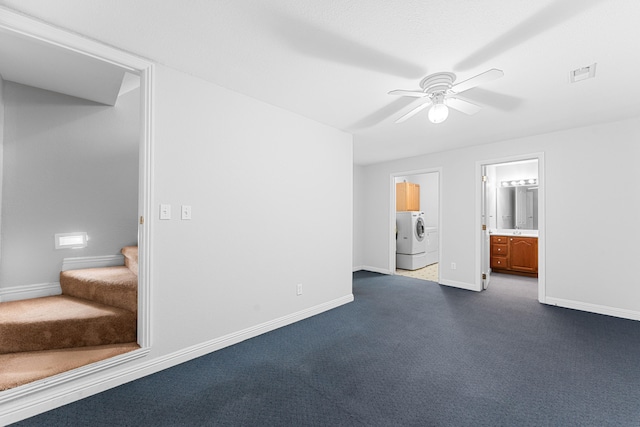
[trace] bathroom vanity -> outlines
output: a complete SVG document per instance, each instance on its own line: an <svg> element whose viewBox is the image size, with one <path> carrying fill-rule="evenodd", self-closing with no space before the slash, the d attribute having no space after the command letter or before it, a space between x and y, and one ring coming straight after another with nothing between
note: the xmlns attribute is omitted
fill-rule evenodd
<svg viewBox="0 0 640 427"><path fill-rule="evenodd" d="M490 246L491 256L490 258L491 270L496 272L521 275L531 277L538 277L538 241L537 232L528 231L507 230L492 232L490 238Z"/></svg>

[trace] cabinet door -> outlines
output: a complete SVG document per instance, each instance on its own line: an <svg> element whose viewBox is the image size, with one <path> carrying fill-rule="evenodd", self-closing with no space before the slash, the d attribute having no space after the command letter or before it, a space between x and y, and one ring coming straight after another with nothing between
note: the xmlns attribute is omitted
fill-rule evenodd
<svg viewBox="0 0 640 427"><path fill-rule="evenodd" d="M409 183L408 189L408 193L407 202L408 210L413 211L420 211L420 188L419 184Z"/></svg>
<svg viewBox="0 0 640 427"><path fill-rule="evenodd" d="M509 243L509 257L510 269L517 271L531 273L537 273L538 269L538 257L537 238L525 237L511 237Z"/></svg>
<svg viewBox="0 0 640 427"><path fill-rule="evenodd" d="M396 183L396 211L407 211L407 183Z"/></svg>

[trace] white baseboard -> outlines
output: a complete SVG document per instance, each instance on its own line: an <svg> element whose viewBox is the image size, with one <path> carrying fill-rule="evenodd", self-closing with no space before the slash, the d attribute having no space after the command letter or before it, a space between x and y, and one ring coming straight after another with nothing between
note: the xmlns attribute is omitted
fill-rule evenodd
<svg viewBox="0 0 640 427"><path fill-rule="evenodd" d="M57 295L61 295L61 288L59 282L49 283L35 284L5 288L0 288L0 302L14 301L35 298Z"/></svg>
<svg viewBox="0 0 640 427"><path fill-rule="evenodd" d="M474 284L463 282L456 281L445 279L440 279L440 284L452 287L459 288L467 290L479 292L481 290L477 289L477 284Z"/></svg>
<svg viewBox="0 0 640 427"><path fill-rule="evenodd" d="M578 310L588 312L633 320L640 320L640 312L612 307L563 299L550 297L546 297L543 303L549 305Z"/></svg>
<svg viewBox="0 0 640 427"><path fill-rule="evenodd" d="M64 258L62 264L62 271L89 268L99 268L115 266L124 266L124 257L121 253L117 255L94 256L88 257L80 257Z"/></svg>
<svg viewBox="0 0 640 427"><path fill-rule="evenodd" d="M0 393L0 425L7 425L124 384L254 337L305 319L354 301L353 293L343 297L312 307L233 333L159 357L147 361L132 367L122 366L118 369L117 365L148 355L151 349L147 348L83 367L61 374Z"/></svg>
<svg viewBox="0 0 640 427"><path fill-rule="evenodd" d="M360 265L361 266L353 266L352 269L353 272L356 272L364 269L364 266Z"/></svg>
<svg viewBox="0 0 640 427"><path fill-rule="evenodd" d="M393 273L391 270L370 266L365 265L360 268L362 270L389 275Z"/></svg>

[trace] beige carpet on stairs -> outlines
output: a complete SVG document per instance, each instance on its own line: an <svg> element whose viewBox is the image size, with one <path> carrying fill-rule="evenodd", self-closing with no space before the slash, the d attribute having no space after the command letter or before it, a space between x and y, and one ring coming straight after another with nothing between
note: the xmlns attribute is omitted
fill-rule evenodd
<svg viewBox="0 0 640 427"><path fill-rule="evenodd" d="M137 282L138 278L127 266L117 266L113 267L92 268L64 271L60 273L60 285L63 294L96 302L107 305L121 308L133 312L137 312Z"/></svg>
<svg viewBox="0 0 640 427"><path fill-rule="evenodd" d="M136 341L137 315L130 311L64 295L0 303L0 354L27 351L35 351L53 349L123 343Z"/></svg>
<svg viewBox="0 0 640 427"><path fill-rule="evenodd" d="M0 354L0 391L5 390L68 371L82 366L132 351L140 348L136 342L128 343L66 349L4 354Z"/></svg>
<svg viewBox="0 0 640 427"><path fill-rule="evenodd" d="M60 275L61 295L16 301L0 302L0 390L5 390L134 350L139 348L137 342L137 265L138 259L136 246L122 248L126 262L125 266L106 267L64 271Z"/></svg>

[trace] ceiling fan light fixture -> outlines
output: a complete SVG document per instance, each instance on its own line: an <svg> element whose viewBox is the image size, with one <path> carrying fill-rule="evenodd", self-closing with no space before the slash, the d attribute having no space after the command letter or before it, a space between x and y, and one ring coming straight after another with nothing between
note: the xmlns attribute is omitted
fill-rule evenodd
<svg viewBox="0 0 640 427"><path fill-rule="evenodd" d="M433 105L430 109L428 113L428 117L431 122L435 124L441 123L447 119L449 112L448 108L444 102L444 94L439 94L433 97Z"/></svg>
<svg viewBox="0 0 640 427"><path fill-rule="evenodd" d="M441 123L447 119L449 112L448 107L444 104L434 104L431 108L428 113L428 117L431 122L435 124Z"/></svg>

